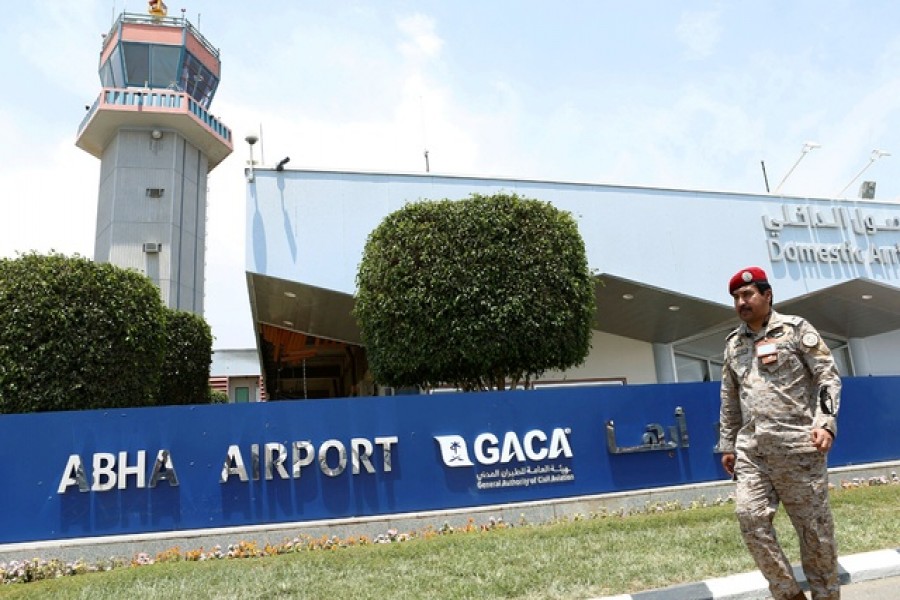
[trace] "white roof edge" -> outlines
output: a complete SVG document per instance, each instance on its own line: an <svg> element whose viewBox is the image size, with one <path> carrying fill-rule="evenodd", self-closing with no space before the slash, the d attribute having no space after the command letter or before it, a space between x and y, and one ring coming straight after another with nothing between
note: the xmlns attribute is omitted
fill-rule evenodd
<svg viewBox="0 0 900 600"><path fill-rule="evenodd" d="M348 175L370 175L454 179L472 179L485 181L518 182L533 184L547 184L601 187L624 189L686 193L697 193L736 196L751 196L763 198L824 202L856 203L861 202L896 206L900 204L899 200L846 198L786 195L769 193L691 188L663 187L595 182L580 180L541 179L537 178L465 174L438 173L432 172L369 170L332 168L286 168L281 172L318 173ZM255 174L268 173L278 173L274 167L257 167L253 169Z"/></svg>

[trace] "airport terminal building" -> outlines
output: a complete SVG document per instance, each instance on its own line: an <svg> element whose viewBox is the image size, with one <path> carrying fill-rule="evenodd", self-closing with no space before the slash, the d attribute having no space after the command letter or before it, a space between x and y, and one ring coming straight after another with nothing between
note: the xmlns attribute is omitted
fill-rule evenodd
<svg viewBox="0 0 900 600"><path fill-rule="evenodd" d="M248 174L246 271L258 348L216 357L218 386L234 403L7 415L0 422L0 434L9 448L29 448L30 461L4 461L0 474L17 491L0 500L0 554L30 545L91 538L98 544L157 533L166 545L197 543L197 535L257 535L271 527L269 540L283 540L286 530L396 525L436 527L474 512L512 522L524 514L529 522L598 511L625 498L694 501L692 486L703 484L703 494L728 494L733 486L721 467L718 445L720 363L726 333L738 322L726 286L737 269L756 264L768 271L778 310L808 316L836 352L843 379L840 441L828 455L834 478L846 477L847 469L874 476L895 470L900 459L896 442L900 316L900 208L888 203L431 175L260 169ZM596 280L596 309L592 350L584 364L566 372L545 374L535 387L572 386L565 389L414 395L419 390L389 390L373 381L353 316L355 277L368 234L386 215L410 202L502 191L549 201L576 218Z"/></svg>
<svg viewBox="0 0 900 600"><path fill-rule="evenodd" d="M465 198L472 194L512 193L549 202L574 216L585 243L589 266L596 275L596 311L591 353L582 365L564 372L546 372L535 386L674 383L719 379L725 335L738 324L726 286L730 276L743 266L758 265L768 273L778 311L807 317L829 342L843 376L899 375L900 365L895 358L900 347L900 204L868 199L835 199L635 187L581 183L403 173L348 172L257 168L247 172L246 273L261 368L268 398L327 398L396 393L373 382L352 312L356 274L368 234L390 213L413 201Z"/></svg>

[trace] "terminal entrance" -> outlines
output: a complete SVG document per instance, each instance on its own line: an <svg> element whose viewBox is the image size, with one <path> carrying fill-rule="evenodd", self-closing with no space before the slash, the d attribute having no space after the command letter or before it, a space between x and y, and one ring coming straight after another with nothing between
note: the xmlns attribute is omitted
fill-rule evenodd
<svg viewBox="0 0 900 600"><path fill-rule="evenodd" d="M365 348L358 345L312 336L304 333L263 324L260 331L262 365L268 400L338 398L365 395L372 395L372 390L365 384L367 367Z"/></svg>

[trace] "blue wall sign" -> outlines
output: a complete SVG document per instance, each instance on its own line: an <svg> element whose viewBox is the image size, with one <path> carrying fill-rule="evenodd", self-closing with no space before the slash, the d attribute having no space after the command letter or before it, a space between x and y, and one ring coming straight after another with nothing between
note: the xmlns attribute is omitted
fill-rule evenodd
<svg viewBox="0 0 900 600"><path fill-rule="evenodd" d="M725 477L716 454L719 384L707 383L577 388L471 394L452 394L71 412L0 416L0 434L5 449L0 474L8 492L0 499L0 543L306 521L552 499L718 480ZM900 459L900 446L891 441L900 421L898 377L845 378L838 441L830 456L831 467Z"/></svg>

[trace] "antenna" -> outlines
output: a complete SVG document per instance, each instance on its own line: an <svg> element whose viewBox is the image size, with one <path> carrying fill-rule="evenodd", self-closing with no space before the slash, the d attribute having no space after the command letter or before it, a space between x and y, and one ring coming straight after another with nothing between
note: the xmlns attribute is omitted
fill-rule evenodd
<svg viewBox="0 0 900 600"><path fill-rule="evenodd" d="M264 151L264 145L262 125L260 122L259 127L260 153L260 164L265 166Z"/></svg>
<svg viewBox="0 0 900 600"><path fill-rule="evenodd" d="M775 193L778 193L785 182L806 155L812 150L821 147L821 145L815 142L806 141L801 150L801 154L793 165L789 170L775 189Z"/></svg>
<svg viewBox="0 0 900 600"><path fill-rule="evenodd" d="M764 160L761 160L761 166L765 184L766 192L769 193L770 191L768 179Z"/></svg>
<svg viewBox="0 0 900 600"><path fill-rule="evenodd" d="M422 138L424 151L425 167L425 172L430 172L429 153L427 146L427 136L426 121L423 97L420 94L420 105L422 129Z"/></svg>
<svg viewBox="0 0 900 600"><path fill-rule="evenodd" d="M869 161L856 175L837 195L837 197L842 197L843 193L870 167L874 164L874 162L883 157L892 155L891 153L884 150L874 149L870 156Z"/></svg>

